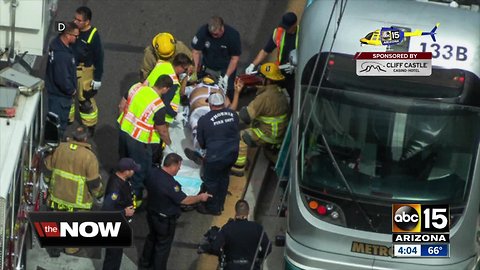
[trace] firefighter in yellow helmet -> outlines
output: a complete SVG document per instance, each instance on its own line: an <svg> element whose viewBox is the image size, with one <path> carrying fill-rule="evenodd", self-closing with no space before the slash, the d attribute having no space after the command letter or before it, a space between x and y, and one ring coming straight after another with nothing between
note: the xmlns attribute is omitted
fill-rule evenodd
<svg viewBox="0 0 480 270"><path fill-rule="evenodd" d="M239 149L239 156L234 166L231 171L232 175L243 176L247 160L247 150L248 146L254 147L259 146L267 146L277 149L281 144L288 124L289 112L289 99L286 90L276 85L286 78L281 73L278 67L275 63L265 63L260 67L259 72L264 79L262 85L258 87L256 97L247 106L242 108L239 112L239 117L242 122L250 125L250 127L241 131ZM241 87L241 84L236 84L235 87Z"/></svg>
<svg viewBox="0 0 480 270"><path fill-rule="evenodd" d="M99 164L96 156L87 142L88 132L87 127L81 125L73 132L73 139L62 143L56 148L54 152L45 159L45 181L49 186L49 194L48 205L52 210L59 211L83 211L91 209L95 198L100 199L103 195L103 185L99 171ZM78 252L79 248L66 248L65 253L72 254ZM51 257L55 257L59 256L58 250L53 250L53 254L49 252Z"/></svg>
<svg viewBox="0 0 480 270"><path fill-rule="evenodd" d="M167 61L172 63L174 58L177 54L182 53L186 54L192 60L192 52L182 41L176 40L172 34L165 32L157 34L153 39L152 43L145 48L143 62L140 71L141 81L144 81L155 66L159 60Z"/></svg>

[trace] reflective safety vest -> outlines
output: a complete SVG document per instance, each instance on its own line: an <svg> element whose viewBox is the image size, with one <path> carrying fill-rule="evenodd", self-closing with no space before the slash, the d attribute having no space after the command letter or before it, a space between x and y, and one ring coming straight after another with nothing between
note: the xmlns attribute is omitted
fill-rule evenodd
<svg viewBox="0 0 480 270"><path fill-rule="evenodd" d="M170 105L175 112L178 112L179 107L180 103L180 85L179 81L172 64L167 61L159 60L152 71L151 71L146 80L146 81L151 88L155 83L158 78L162 75L168 75L172 78L174 86L177 86L177 88L174 96L170 102ZM174 118L171 115L167 114L165 120L168 123L172 123Z"/></svg>
<svg viewBox="0 0 480 270"><path fill-rule="evenodd" d="M152 88L140 83L137 83L130 88L125 108L117 120L120 125L120 129L128 134L133 138L143 143L160 143L160 137L154 126L154 114L164 106L163 102L157 93Z"/></svg>
<svg viewBox="0 0 480 270"><path fill-rule="evenodd" d="M277 56L276 65L280 65L282 59L282 55L284 46L284 43L286 31L283 27L277 27L274 31L272 37L277 47ZM299 47L298 46L298 39L299 27L297 24L296 35L295 44L295 48Z"/></svg>
<svg viewBox="0 0 480 270"><path fill-rule="evenodd" d="M263 132L258 128L252 128L253 132L262 140L270 144L275 145L279 144L282 142L283 138L283 133L280 137L278 133L278 128L279 124L284 123L287 119L287 114L283 114L283 115L272 117L260 116L254 119L271 126L271 136L266 134Z"/></svg>

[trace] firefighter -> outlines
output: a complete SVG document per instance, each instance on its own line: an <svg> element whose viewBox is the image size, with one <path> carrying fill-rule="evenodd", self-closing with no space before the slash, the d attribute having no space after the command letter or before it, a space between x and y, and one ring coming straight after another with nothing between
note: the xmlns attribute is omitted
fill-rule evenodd
<svg viewBox="0 0 480 270"><path fill-rule="evenodd" d="M173 59L172 63L163 60L159 60L144 82L149 85L153 85L160 75L169 75L173 81L173 87L165 94L161 96L165 106L167 115L165 119L168 124L172 124L173 121L177 114L180 103L180 98L184 93L188 78L189 72L193 64L192 60L184 53L178 53Z"/></svg>
<svg viewBox="0 0 480 270"><path fill-rule="evenodd" d="M201 26L192 40L191 45L193 49L193 58L195 65L195 71L200 73L200 77L203 77L203 72L213 75L218 77L218 84L222 89L226 89L227 97L233 101L234 78L236 77L236 71L241 51L241 47L240 34L236 29L229 25L225 24L222 18L217 16L212 16L207 24Z"/></svg>
<svg viewBox="0 0 480 270"><path fill-rule="evenodd" d="M125 97L126 101L123 105L120 105L122 111L117 121L120 126L119 153L121 157L130 157L141 165L141 170L132 176L132 185L137 201L137 206L140 206L143 195L144 181L147 176L152 165L153 152L152 145L159 145L163 142L167 145L171 144L168 128L165 122L165 107L160 96L168 91L173 85L172 79L167 75L161 75L152 87L146 85L141 83L134 84L129 90Z"/></svg>
<svg viewBox="0 0 480 270"><path fill-rule="evenodd" d="M153 69L159 60L166 61L172 63L175 56L181 53L185 54L190 59L192 59L192 52L182 41L176 40L172 34L167 32L163 32L156 35L153 39L151 45L148 45L144 50L144 56L142 65L140 70L141 76L141 81L144 81Z"/></svg>
<svg viewBox="0 0 480 270"><path fill-rule="evenodd" d="M86 127L80 126L73 132L73 140L60 143L53 153L45 159L45 180L49 186L49 193L48 204L51 209L55 211L69 211L69 212L92 209L94 199L100 199L103 195L103 185L99 171L99 164L96 156L91 149L91 145L87 143L88 131ZM74 254L78 252L80 248L65 248L65 253L70 254Z"/></svg>
<svg viewBox="0 0 480 270"><path fill-rule="evenodd" d="M48 111L56 114L59 118L60 127L59 130L59 136L63 140L65 129L66 131L69 115L69 110L72 104L72 101L77 91L77 81L75 69L75 59L71 47L76 41L79 34L79 28L72 22L68 22L65 26L64 30L57 38L53 39L49 46L48 59L45 78L45 85L47 90L48 104Z"/></svg>
<svg viewBox="0 0 480 270"><path fill-rule="evenodd" d="M254 100L250 102L248 106L242 108L239 112L240 121L250 125L250 128L242 130L240 136L239 155L237 160L231 171L232 175L243 176L247 160L247 150L248 146L252 147L261 146L269 146L274 148L278 148L282 142L285 131L288 123L289 105L288 94L276 84L282 81L284 77L275 63L265 63L260 67L259 72L264 78L263 86L259 86ZM242 87L237 84L236 87Z"/></svg>
<svg viewBox="0 0 480 270"><path fill-rule="evenodd" d="M276 47L277 49L276 65L284 65L289 63L289 55L291 51L297 48L298 44L298 39L299 27L297 23L297 18L296 14L292 12L289 12L283 15L281 22L277 28L275 28L271 37L263 49L261 49L251 64L246 68L245 73L251 75L254 71L256 66L260 64ZM290 97L293 101L294 85L294 69L293 65L287 65L287 68L283 69L282 72L285 77L285 79L280 86L287 89Z"/></svg>
<svg viewBox="0 0 480 270"><path fill-rule="evenodd" d="M80 30L80 34L77 41L73 46L77 67L77 72L78 86L77 93L79 104L79 111L82 124L88 127L90 136L93 136L98 119L98 108L94 98L101 86L101 82L103 73L103 66L104 56L103 49L100 37L96 27L91 27L92 11L87 7L83 6L76 9L74 22ZM73 123L75 115L75 103L73 103L70 110L69 118L69 122Z"/></svg>
<svg viewBox="0 0 480 270"><path fill-rule="evenodd" d="M225 98L223 94L217 92L209 95L208 100L210 111L198 119L197 132L197 140L198 144L206 153L203 163L204 174L203 177L203 184L207 192L209 192L214 197L205 203L197 206L197 211L203 214L220 215L228 192L229 180L229 172L238 156L238 152L239 128L238 129L239 119L237 113L231 109L225 106Z"/></svg>

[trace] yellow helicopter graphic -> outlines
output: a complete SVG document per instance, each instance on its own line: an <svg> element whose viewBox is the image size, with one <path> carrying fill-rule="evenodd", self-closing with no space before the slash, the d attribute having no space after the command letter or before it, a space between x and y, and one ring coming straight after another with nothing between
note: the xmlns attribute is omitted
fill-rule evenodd
<svg viewBox="0 0 480 270"><path fill-rule="evenodd" d="M400 43L407 37L427 35L430 35L434 43L436 40L435 36L435 32L440 24L438 22L430 32L422 32L421 30L417 30L410 32L404 31L398 28L392 27L389 28L385 27L381 28L369 33L364 37L360 39L361 44L371 45L376 46L381 46L392 45Z"/></svg>

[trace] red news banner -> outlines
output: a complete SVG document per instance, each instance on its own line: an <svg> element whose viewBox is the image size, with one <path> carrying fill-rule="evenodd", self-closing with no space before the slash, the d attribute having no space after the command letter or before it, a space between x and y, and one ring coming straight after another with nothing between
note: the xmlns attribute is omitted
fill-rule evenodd
<svg viewBox="0 0 480 270"><path fill-rule="evenodd" d="M359 76L430 76L432 71L432 52L357 52L354 57L356 61L356 74Z"/></svg>

